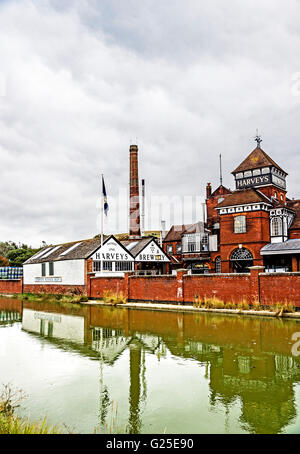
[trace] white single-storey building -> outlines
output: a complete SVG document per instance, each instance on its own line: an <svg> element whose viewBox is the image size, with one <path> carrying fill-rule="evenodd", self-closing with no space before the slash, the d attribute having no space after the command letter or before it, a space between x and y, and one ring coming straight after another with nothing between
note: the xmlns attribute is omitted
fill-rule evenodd
<svg viewBox="0 0 300 454"><path fill-rule="evenodd" d="M131 241L120 241L112 235L105 238L101 247L101 239L97 237L92 239L46 247L40 251L24 263L24 292L31 292L45 286L64 286L76 289L80 292L87 285L87 273L121 276L127 271L136 271L140 273L150 273L165 274L170 260L154 237L149 237Z"/></svg>

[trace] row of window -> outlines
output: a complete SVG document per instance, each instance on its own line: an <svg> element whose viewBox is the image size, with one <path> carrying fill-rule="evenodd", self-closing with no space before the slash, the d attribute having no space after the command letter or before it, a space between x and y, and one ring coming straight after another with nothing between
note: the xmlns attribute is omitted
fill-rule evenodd
<svg viewBox="0 0 300 454"><path fill-rule="evenodd" d="M241 172L236 174L236 179L239 179L246 178L268 174L270 172L270 168L268 167L265 168L252 170L244 171L246 172Z"/></svg>
<svg viewBox="0 0 300 454"><path fill-rule="evenodd" d="M49 262L48 265L48 275L50 276L54 276L54 264L53 262ZM42 277L45 277L47 274L47 263L42 263L41 265L42 273L41 271Z"/></svg>
<svg viewBox="0 0 300 454"><path fill-rule="evenodd" d="M102 270L105 271L120 271L118 272L125 271L132 271L133 267L133 262L115 262L103 261L102 264ZM101 261L94 261L93 264L93 271L96 272L100 272L101 270Z"/></svg>

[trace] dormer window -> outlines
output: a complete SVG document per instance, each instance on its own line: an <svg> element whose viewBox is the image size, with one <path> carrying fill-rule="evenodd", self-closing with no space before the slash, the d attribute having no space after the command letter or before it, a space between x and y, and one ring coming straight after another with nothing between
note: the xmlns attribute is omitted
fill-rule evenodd
<svg viewBox="0 0 300 454"><path fill-rule="evenodd" d="M270 170L269 167L264 168L262 170L262 174L265 175L263 174L268 174Z"/></svg>
<svg viewBox="0 0 300 454"><path fill-rule="evenodd" d="M244 173L237 173L236 175L236 179L242 179L244 175L242 174Z"/></svg>
<svg viewBox="0 0 300 454"><path fill-rule="evenodd" d="M244 171L244 176L245 178L252 177L252 171L246 171L245 173Z"/></svg>

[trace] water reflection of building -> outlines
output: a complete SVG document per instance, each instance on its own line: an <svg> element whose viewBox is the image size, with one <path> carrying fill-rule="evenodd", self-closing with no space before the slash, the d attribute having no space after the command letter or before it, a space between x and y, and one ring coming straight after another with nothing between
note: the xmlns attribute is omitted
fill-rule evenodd
<svg viewBox="0 0 300 454"><path fill-rule="evenodd" d="M296 415L294 384L300 381L300 359L291 357L289 340L294 332L299 331L299 322L270 319L258 319L231 317L215 315L151 312L93 306L83 306L75 313L57 305L51 305L51 312L45 317L46 307L25 302L23 327L27 326L28 321L39 330L43 321L54 322L49 341L53 342L58 334L73 342L72 347L83 353L82 341L88 344L84 353L102 360L102 365L112 365L127 351L129 355L129 433L137 433L141 431L141 415L147 398L146 367L145 353L156 354L163 348L168 350L175 356L194 360L205 366L205 375L209 381L211 407L222 405L228 415L234 402L240 402L241 406L240 424L250 433L281 433ZM111 400L109 393L110 383L103 381L100 393L100 420L104 423ZM65 326L65 331L57 329L59 324ZM65 319L69 311L71 316ZM81 319L80 324L75 315ZM34 314L40 314L35 319Z"/></svg>
<svg viewBox="0 0 300 454"><path fill-rule="evenodd" d="M22 303L21 301L10 299L12 298L1 297L0 300L0 325L8 325L12 324L16 322L20 322L22 318Z"/></svg>
<svg viewBox="0 0 300 454"><path fill-rule="evenodd" d="M51 338L61 339L77 343L84 343L84 317L71 315L44 312L25 308L24 307L23 312L22 326L25 331L42 335Z"/></svg>

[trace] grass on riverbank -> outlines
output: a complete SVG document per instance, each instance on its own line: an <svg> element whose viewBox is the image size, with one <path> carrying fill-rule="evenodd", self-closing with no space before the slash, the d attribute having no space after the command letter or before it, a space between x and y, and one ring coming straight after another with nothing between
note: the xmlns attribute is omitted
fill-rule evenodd
<svg viewBox="0 0 300 454"><path fill-rule="evenodd" d="M22 400L26 397L22 390L14 389L9 385L5 385L0 396L0 434L57 434L62 433L57 426L48 426L46 419L37 423L30 422L27 418L22 418L15 415L15 410L19 407Z"/></svg>
<svg viewBox="0 0 300 454"><path fill-rule="evenodd" d="M104 303L109 304L115 306L118 304L125 304L127 303L127 299L123 293L122 292L118 293L115 293L111 291L105 291L103 297L103 301Z"/></svg>
<svg viewBox="0 0 300 454"><path fill-rule="evenodd" d="M26 293L22 294L18 294L14 295L15 298L33 302L42 302L46 303L53 302L67 303L78 304L83 302L87 302L89 300L87 296L81 295L66 295L44 294L35 294Z"/></svg>
<svg viewBox="0 0 300 454"><path fill-rule="evenodd" d="M196 294L194 298L193 306L197 308L214 309L226 309L242 311L246 311L251 310L256 311L269 310L275 312L275 315L281 316L285 313L295 313L295 308L292 303L288 302L278 302L267 307L263 306L258 302L254 302L254 303L250 305L244 300L238 303L230 302L225 302L221 300L216 297L210 298L205 297L202 301Z"/></svg>

